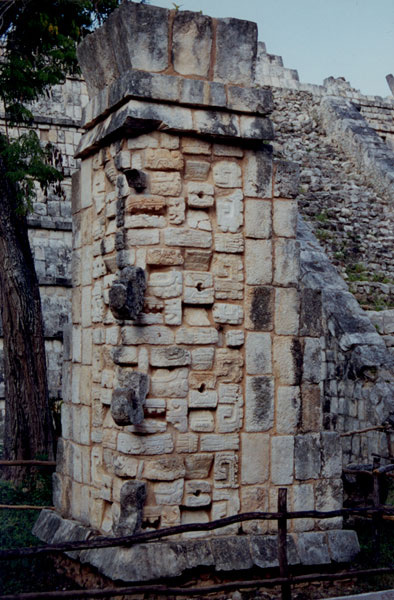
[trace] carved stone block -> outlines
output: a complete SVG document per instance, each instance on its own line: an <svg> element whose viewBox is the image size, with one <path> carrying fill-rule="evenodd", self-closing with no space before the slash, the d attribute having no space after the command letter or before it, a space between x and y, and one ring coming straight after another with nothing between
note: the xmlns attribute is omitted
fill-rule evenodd
<svg viewBox="0 0 394 600"><path fill-rule="evenodd" d="M244 360L242 354L235 350L219 349L216 351L215 368L216 375L220 377L222 382L229 382L237 383L241 381L243 376L243 370Z"/></svg>
<svg viewBox="0 0 394 600"><path fill-rule="evenodd" d="M182 305L181 298L171 299L165 300L164 305L164 313L165 323L169 325L180 325L182 322Z"/></svg>
<svg viewBox="0 0 394 600"><path fill-rule="evenodd" d="M219 228L222 232L228 232L235 233L239 230L243 223L243 195L240 190L236 190L231 195L219 197L216 200L217 214L217 221Z"/></svg>
<svg viewBox="0 0 394 600"><path fill-rule="evenodd" d="M173 370L165 369L158 369L152 374L151 383L151 392L153 396L172 398L182 398L187 396L188 390L188 368L178 368Z"/></svg>
<svg viewBox="0 0 394 600"><path fill-rule="evenodd" d="M213 459L213 454L193 454L185 457L185 465L186 473L185 475L186 479L204 479L208 477L212 465Z"/></svg>
<svg viewBox="0 0 394 600"><path fill-rule="evenodd" d="M243 401L242 389L240 385L234 384L229 384L219 383L219 390L218 394L219 396L219 403L226 404L237 404L242 407Z"/></svg>
<svg viewBox="0 0 394 600"><path fill-rule="evenodd" d="M213 318L215 322L219 323L237 325L241 324L243 320L243 307L233 304L219 303L215 303L213 310Z"/></svg>
<svg viewBox="0 0 394 600"><path fill-rule="evenodd" d="M173 482L169 482L154 484L153 488L157 504L162 505L179 505L182 501L184 486L184 479L179 479Z"/></svg>
<svg viewBox="0 0 394 600"><path fill-rule="evenodd" d="M153 265L168 266L182 265L184 261L183 257L180 251L173 249L148 249L146 259L147 264Z"/></svg>
<svg viewBox="0 0 394 600"><path fill-rule="evenodd" d="M187 200L189 207L200 208L207 208L214 205L214 200L214 188L211 184L200 182L190 182L187 187L188 193Z"/></svg>
<svg viewBox="0 0 394 600"><path fill-rule="evenodd" d="M214 301L214 296L213 279L212 274L204 272L199 273L197 272L185 272L184 287L184 302L191 304L212 304Z"/></svg>
<svg viewBox="0 0 394 600"><path fill-rule="evenodd" d="M235 300L243 298L243 280L244 280L242 259L239 256L219 255L213 260L212 270L214 277L215 298L220 299L231 299Z"/></svg>
<svg viewBox="0 0 394 600"><path fill-rule="evenodd" d="M236 348L241 346L244 344L245 336L245 332L242 330L230 330L226 332L226 342L227 346Z"/></svg>
<svg viewBox="0 0 394 600"><path fill-rule="evenodd" d="M192 368L198 371L203 371L211 369L212 367L214 356L214 352L215 352L214 348L198 348L194 350L193 349L191 354L192 356Z"/></svg>
<svg viewBox="0 0 394 600"><path fill-rule="evenodd" d="M144 296L146 288L146 279L144 270L138 267L127 267L122 270L120 278L113 283L109 291L109 302L110 308L114 316L119 319L128 319L135 320L142 310L144 303Z"/></svg>
<svg viewBox="0 0 394 600"><path fill-rule="evenodd" d="M185 251L185 260L184 269L192 271L207 271L209 268L212 252L207 250L201 250L189 249Z"/></svg>
<svg viewBox="0 0 394 600"><path fill-rule="evenodd" d="M168 346L170 347L156 348L151 349L151 355L150 364L154 367L170 367L185 366L191 364L191 356L189 351L181 347L177 346Z"/></svg>
<svg viewBox="0 0 394 600"><path fill-rule="evenodd" d="M161 513L161 526L164 528L173 527L181 524L180 510L178 506L163 506Z"/></svg>
<svg viewBox="0 0 394 600"><path fill-rule="evenodd" d="M220 488L234 488L238 487L238 458L236 454L232 452L220 452L215 455L214 470L215 487Z"/></svg>
<svg viewBox="0 0 394 600"><path fill-rule="evenodd" d="M201 432L213 432L215 425L214 417L212 412L207 410L197 410L195 411L191 411L190 418L190 427L192 431Z"/></svg>
<svg viewBox="0 0 394 600"><path fill-rule="evenodd" d="M187 219L187 223L190 228L194 229L198 229L208 231L212 231L212 226L211 221L209 215L205 211L201 210L194 210L188 212Z"/></svg>
<svg viewBox="0 0 394 600"><path fill-rule="evenodd" d="M145 461L143 476L149 480L168 481L172 481L184 477L185 473L185 469L182 458L174 456L176 457L164 457L150 461Z"/></svg>
<svg viewBox="0 0 394 600"><path fill-rule="evenodd" d="M141 528L143 508L146 497L146 486L144 482L140 481L128 481L122 485L120 493L120 514L119 519L114 529L114 534L117 536L130 535L136 533Z"/></svg>
<svg viewBox="0 0 394 600"><path fill-rule="evenodd" d="M242 182L241 175L242 173L240 165L236 162L232 161L227 161L223 160L217 162L213 167L213 177L215 185L219 187L230 188L236 188L241 186Z"/></svg>
<svg viewBox="0 0 394 600"><path fill-rule="evenodd" d="M241 430L242 424L242 415L241 410L238 404L223 404L218 406L217 413L217 431L220 433L229 433Z"/></svg>
<svg viewBox="0 0 394 600"><path fill-rule="evenodd" d="M230 234L232 233L215 233L215 250L218 252L229 253L233 254L242 253L244 250L244 238L242 233Z"/></svg>
<svg viewBox="0 0 394 600"><path fill-rule="evenodd" d="M149 280L149 288L151 293L156 296L162 298L170 298L180 296L182 292L182 272L180 271L173 270L168 272L157 272L151 273Z"/></svg>
<svg viewBox="0 0 394 600"><path fill-rule="evenodd" d="M188 412L187 399L176 398L174 399L169 399L167 402L167 413L166 417L168 422L172 424L178 431L182 433L186 433L188 428ZM179 442L179 436L178 439Z"/></svg>
<svg viewBox="0 0 394 600"><path fill-rule="evenodd" d="M185 202L183 198L179 197L169 198L167 202L168 210L168 219L170 224L176 224L174 225L182 224L185 220Z"/></svg>
<svg viewBox="0 0 394 600"><path fill-rule="evenodd" d="M183 504L188 507L192 508L197 507L207 506L211 504L211 485L209 482L198 480L191 480L185 482L185 496Z"/></svg>
<svg viewBox="0 0 394 600"><path fill-rule="evenodd" d="M189 408L216 408L218 399L216 391L209 391L211 390L200 392L196 390L191 390L189 397Z"/></svg>
<svg viewBox="0 0 394 600"><path fill-rule="evenodd" d="M176 452L181 453L189 453L193 454L197 452L198 444L198 436L193 433L182 433L178 435L176 443Z"/></svg>
<svg viewBox="0 0 394 600"><path fill-rule="evenodd" d="M128 379L128 386L125 388L119 388L115 389L112 395L111 406L111 414L115 422L119 425L125 425L138 424L142 423L144 416L144 411L143 409L149 385L149 380L148 376L142 373L134 372L129 374Z"/></svg>
<svg viewBox="0 0 394 600"><path fill-rule="evenodd" d="M165 209L166 205L166 201L162 196L129 195L125 201L125 213L128 214L164 214Z"/></svg>

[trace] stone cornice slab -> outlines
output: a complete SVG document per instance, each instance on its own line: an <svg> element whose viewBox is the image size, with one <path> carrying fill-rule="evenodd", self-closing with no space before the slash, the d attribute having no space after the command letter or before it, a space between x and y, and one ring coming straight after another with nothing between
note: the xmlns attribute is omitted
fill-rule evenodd
<svg viewBox="0 0 394 600"><path fill-rule="evenodd" d="M136 70L130 70L107 87L98 92L83 109L82 123L85 128L90 128L112 110L132 99L172 103L178 106L199 107L213 109L220 109L261 116L269 115L273 109L272 91L258 87L243 87L235 85L226 85L222 83L162 74L152 73Z"/></svg>
<svg viewBox="0 0 394 600"><path fill-rule="evenodd" d="M196 109L166 104L160 104L153 102L143 102L136 100L129 100L125 105L113 112L104 120L98 123L83 136L76 153L78 158L88 155L93 152L112 139L118 139L122 136L133 137L156 130L179 134L196 135L227 141L241 140L247 142L260 142L272 140L274 136L272 124L268 118L225 111Z"/></svg>

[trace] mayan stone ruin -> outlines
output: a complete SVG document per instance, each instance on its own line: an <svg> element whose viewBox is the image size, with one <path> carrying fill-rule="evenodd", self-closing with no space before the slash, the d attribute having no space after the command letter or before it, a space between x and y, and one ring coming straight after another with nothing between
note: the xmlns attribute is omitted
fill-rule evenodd
<svg viewBox="0 0 394 600"><path fill-rule="evenodd" d="M372 453L393 454L394 438L382 428L356 436L340 437L345 432L394 423L393 360L394 311L372 314L376 328L332 263L339 260L331 239L331 223L342 252L356 252L353 234L362 237L356 251L370 256L370 269L393 276L392 239L394 168L394 101L359 98L346 82L326 80L325 86L305 86L258 42L256 23L130 3L122 4L99 30L85 38L77 51L90 99L64 136L64 150L70 157L72 202L41 198L38 216L31 223L36 262L42 261L41 283L47 295L46 325L48 344L57 344L51 356L63 370L53 367L52 389L62 400L62 430L54 479L55 512L43 510L34 529L38 538L50 543L98 535L123 535L185 523L206 522L252 510L277 510L278 488L288 488L289 510L332 510L343 506L342 465L371 461ZM222 572L278 565L275 522L251 521L202 534L186 533L170 541L131 547L76 552L72 555L113 580L134 581L177 576L199 566ZM351 561L358 551L357 536L338 519L305 519L291 522L289 563L309 565ZM323 214L323 205L329 208L323 223L330 235L314 235L318 229L301 218ZM392 297L394 284L376 282L378 293ZM73 84L80 109L84 82L74 80ZM365 214L361 220L354 208L361 200ZM388 119L381 135L381 111ZM356 288L361 299L372 292ZM42 131L53 132L55 120ZM61 247L54 261L56 238ZM367 212L374 197L374 214Z"/></svg>

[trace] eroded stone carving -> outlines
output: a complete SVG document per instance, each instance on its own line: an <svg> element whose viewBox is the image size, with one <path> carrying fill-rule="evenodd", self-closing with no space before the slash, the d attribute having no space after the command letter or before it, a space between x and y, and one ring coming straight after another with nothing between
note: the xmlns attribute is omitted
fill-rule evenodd
<svg viewBox="0 0 394 600"><path fill-rule="evenodd" d="M116 424L121 425L137 425L141 424L144 418L144 411L143 409L149 385L149 379L147 375L143 373L133 372L128 375L127 387L115 389L112 395L111 406L111 414Z"/></svg>
<svg viewBox="0 0 394 600"><path fill-rule="evenodd" d="M120 514L119 519L114 529L114 534L117 536L130 535L137 532L141 528L143 509L146 497L146 484L141 481L128 481L122 485L120 495Z"/></svg>
<svg viewBox="0 0 394 600"><path fill-rule="evenodd" d="M122 320L126 319L135 320L142 311L144 303L144 296L146 288L146 279L144 270L139 267L132 267L131 266L123 269L119 278L112 285L109 291L109 302L112 313L117 318Z"/></svg>

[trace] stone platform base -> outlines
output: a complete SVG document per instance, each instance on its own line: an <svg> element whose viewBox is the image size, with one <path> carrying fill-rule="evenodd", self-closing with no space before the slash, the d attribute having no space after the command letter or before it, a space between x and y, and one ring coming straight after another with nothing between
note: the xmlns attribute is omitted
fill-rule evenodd
<svg viewBox="0 0 394 600"><path fill-rule="evenodd" d="M260 568L270 568L278 566L277 547L277 537L273 535L216 535L211 537L140 544L129 548L120 547L74 551L66 554L82 563L88 563L109 579L127 582L139 582L155 579L179 576L188 570L200 567L210 567L219 572L246 570L256 566ZM352 561L360 550L356 533L349 530L332 530L325 532L307 532L288 535L288 560L290 565L320 565L332 562L343 563ZM92 539L98 534L74 521L63 518L53 511L42 510L32 532L41 540L49 544Z"/></svg>

